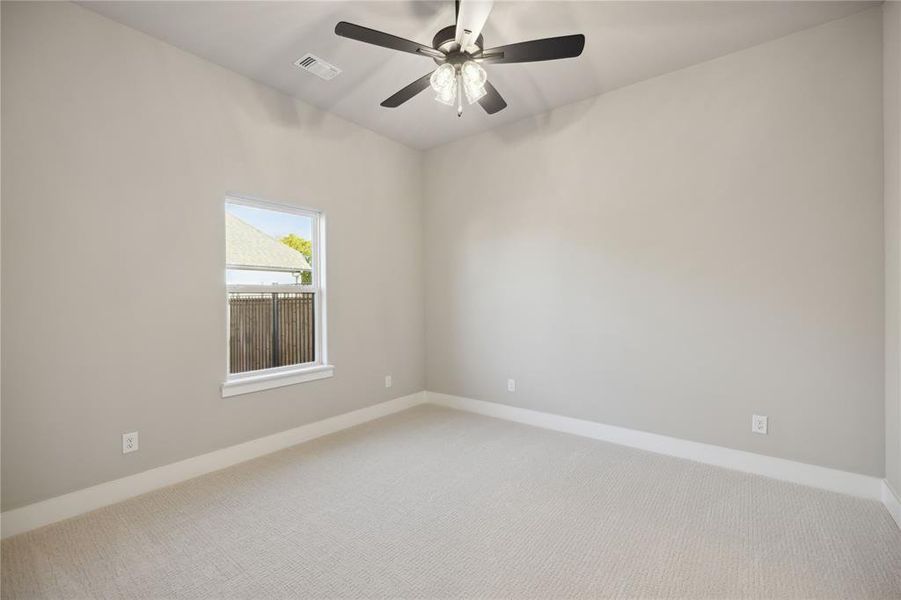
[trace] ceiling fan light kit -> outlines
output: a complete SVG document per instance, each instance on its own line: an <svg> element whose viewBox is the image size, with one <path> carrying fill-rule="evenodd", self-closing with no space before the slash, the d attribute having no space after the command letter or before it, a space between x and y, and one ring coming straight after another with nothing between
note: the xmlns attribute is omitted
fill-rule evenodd
<svg viewBox="0 0 901 600"><path fill-rule="evenodd" d="M451 106L457 105L458 116L462 116L462 95L465 95L467 102L471 105L486 95L487 74L483 68L475 62L470 60L457 67L449 63L442 63L430 76L430 86L436 92L435 101Z"/></svg>
<svg viewBox="0 0 901 600"><path fill-rule="evenodd" d="M585 41L584 35L579 34L521 42L484 50L481 32L494 2L481 0L457 0L456 5L456 24L442 29L434 36L431 47L386 33L350 23L339 21L334 31L339 36L395 50L419 55L433 60L438 66L435 70L421 77L382 102L383 107L396 108L430 86L435 93L435 100L442 104L456 107L458 116L462 116L464 96L469 104L478 102L488 114L496 114L508 104L488 80L487 73L480 63L498 64L542 61L576 57L582 53Z"/></svg>

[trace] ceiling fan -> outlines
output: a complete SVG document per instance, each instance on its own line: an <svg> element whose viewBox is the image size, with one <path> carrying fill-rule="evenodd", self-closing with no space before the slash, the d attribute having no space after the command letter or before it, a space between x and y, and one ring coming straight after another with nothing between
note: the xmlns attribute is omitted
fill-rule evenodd
<svg viewBox="0 0 901 600"><path fill-rule="evenodd" d="M440 30L433 38L431 47L386 33L343 21L336 24L335 33L340 36L391 49L419 55L433 60L439 67L411 83L382 102L381 107L396 108L430 86L435 92L437 101L450 106L456 106L458 116L462 116L464 96L470 105L477 101L488 114L494 114L508 106L505 100L489 81L482 64L497 64L531 62L577 57L582 53L585 41L584 35L579 34L534 40L485 49L481 32L492 8L493 2L484 0L455 0L456 23Z"/></svg>

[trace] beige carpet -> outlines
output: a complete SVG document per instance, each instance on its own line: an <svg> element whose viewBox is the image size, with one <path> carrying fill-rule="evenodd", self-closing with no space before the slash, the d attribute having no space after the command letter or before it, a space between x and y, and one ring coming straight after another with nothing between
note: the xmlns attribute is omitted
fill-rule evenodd
<svg viewBox="0 0 901 600"><path fill-rule="evenodd" d="M2 542L2 598L83 598L482 597L901 598L901 533L881 504L461 412L424 406Z"/></svg>

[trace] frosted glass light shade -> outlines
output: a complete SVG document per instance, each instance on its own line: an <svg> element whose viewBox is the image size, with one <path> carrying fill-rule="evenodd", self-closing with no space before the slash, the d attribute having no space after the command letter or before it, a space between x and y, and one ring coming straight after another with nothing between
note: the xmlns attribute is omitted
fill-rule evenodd
<svg viewBox="0 0 901 600"><path fill-rule="evenodd" d="M445 63L438 67L432 74L430 78L430 84L432 88L436 93L435 100L447 105L453 106L457 96L456 73L455 67L451 64Z"/></svg>
<svg viewBox="0 0 901 600"><path fill-rule="evenodd" d="M487 74L483 68L477 63L473 61L466 61L461 68L461 73L465 95L470 104L475 102L486 94L485 84L487 81Z"/></svg>

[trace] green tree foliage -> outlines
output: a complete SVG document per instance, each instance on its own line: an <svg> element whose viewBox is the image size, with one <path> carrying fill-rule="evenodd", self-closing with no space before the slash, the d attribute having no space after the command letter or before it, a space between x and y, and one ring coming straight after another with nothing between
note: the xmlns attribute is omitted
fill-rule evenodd
<svg viewBox="0 0 901 600"><path fill-rule="evenodd" d="M296 250L305 256L309 264L312 260L312 246L310 241L292 233L281 238L280 241L284 244Z"/></svg>
<svg viewBox="0 0 901 600"><path fill-rule="evenodd" d="M309 264L312 264L312 246L311 241L292 233L280 238L281 242L299 252L304 256ZM312 284L311 272L305 271L302 275L302 284Z"/></svg>

